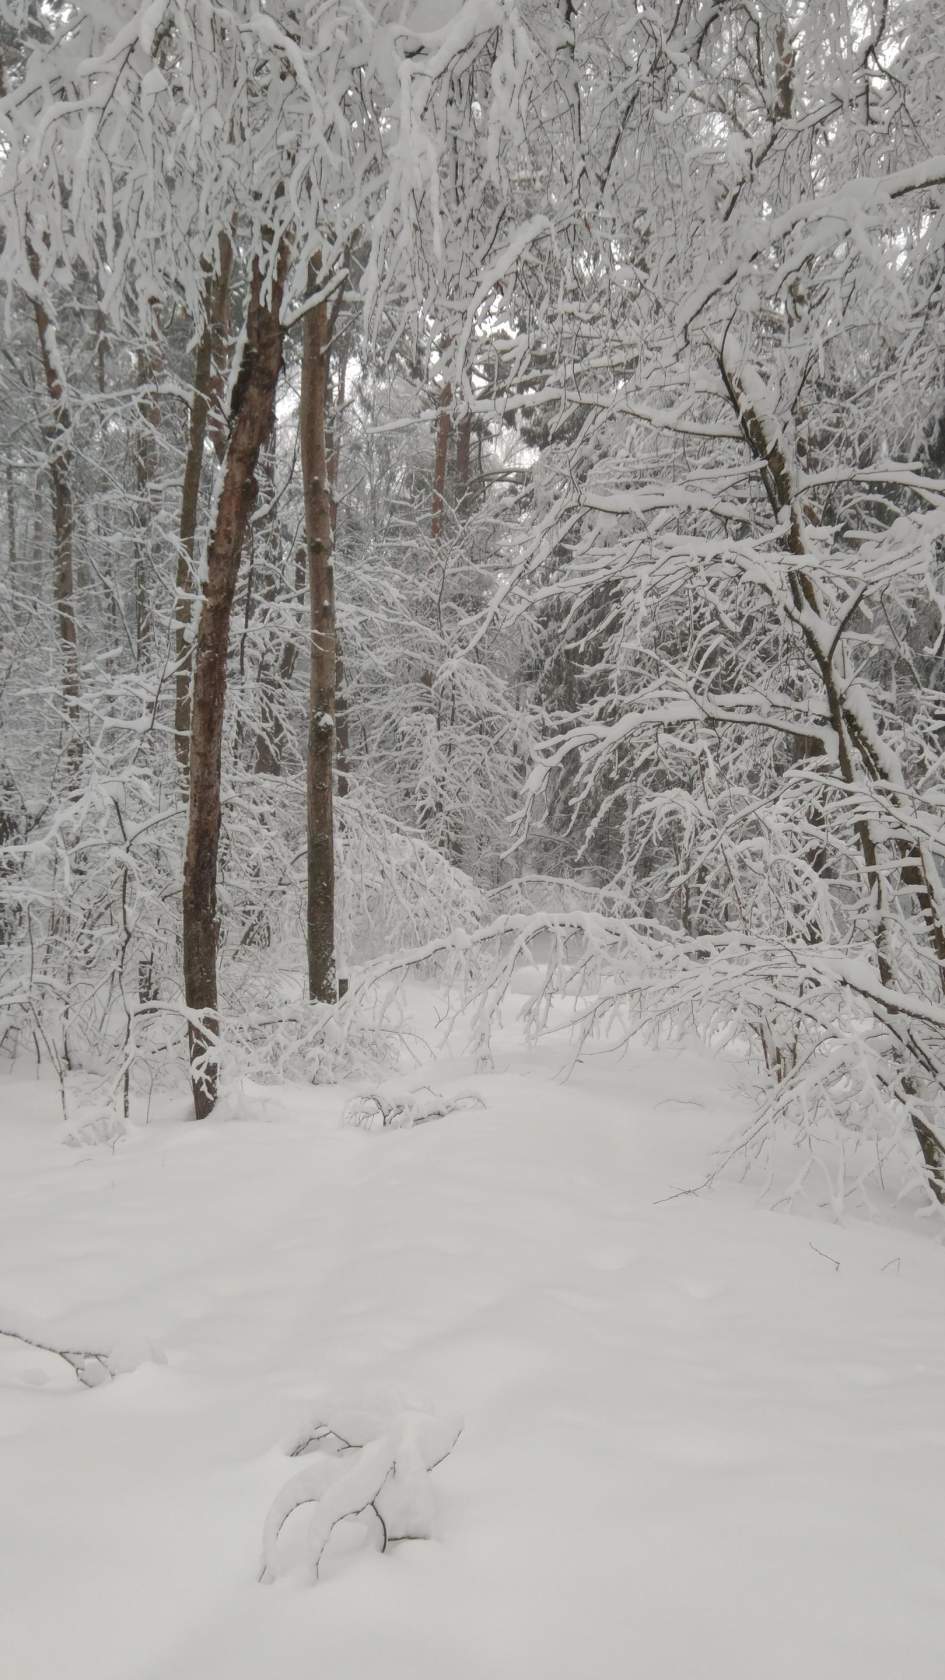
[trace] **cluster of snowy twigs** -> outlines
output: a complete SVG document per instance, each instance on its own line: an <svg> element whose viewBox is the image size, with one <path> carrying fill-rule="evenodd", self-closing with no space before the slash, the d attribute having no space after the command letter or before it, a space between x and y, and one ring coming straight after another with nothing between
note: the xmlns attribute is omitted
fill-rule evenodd
<svg viewBox="0 0 945 1680"><path fill-rule="evenodd" d="M449 1455L461 1434L461 1423L407 1410L392 1418L344 1409L331 1423L316 1421L290 1446L289 1456L306 1458L306 1464L292 1476L273 1501L264 1524L260 1581L272 1582L291 1571L301 1569L316 1580L331 1540L341 1525L361 1522L360 1538L369 1540L371 1528L378 1550L384 1551L395 1542L431 1538L435 1516L430 1473ZM308 1520L301 1533L288 1533L298 1512L305 1512Z"/></svg>
<svg viewBox="0 0 945 1680"><path fill-rule="evenodd" d="M82 1387L95 1388L107 1383L117 1376L128 1373L147 1363L164 1364L167 1357L160 1347L144 1336L126 1336L107 1351L64 1347L45 1339L37 1332L26 1333L22 1328L13 1329L4 1324L0 1329L0 1339L58 1358L72 1369Z"/></svg>
<svg viewBox="0 0 945 1680"><path fill-rule="evenodd" d="M370 1131L389 1129L406 1129L429 1120L443 1117L459 1110L485 1107L483 1099L476 1091L466 1091L447 1096L424 1084L405 1091L383 1086L359 1093L347 1102L342 1114L343 1124Z"/></svg>

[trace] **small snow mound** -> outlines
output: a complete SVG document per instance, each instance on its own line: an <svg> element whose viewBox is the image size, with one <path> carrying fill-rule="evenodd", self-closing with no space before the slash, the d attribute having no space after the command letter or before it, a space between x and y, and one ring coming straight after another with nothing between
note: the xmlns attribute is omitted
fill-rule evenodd
<svg viewBox="0 0 945 1680"><path fill-rule="evenodd" d="M47 1370L37 1367L31 1366L24 1369L20 1374L21 1381L27 1387L42 1387L48 1385L50 1381L50 1375Z"/></svg>
<svg viewBox="0 0 945 1680"><path fill-rule="evenodd" d="M145 1364L167 1364L167 1356L163 1349L144 1335L131 1333L121 1337L110 1350L108 1357L108 1367L113 1375L129 1374Z"/></svg>
<svg viewBox="0 0 945 1680"><path fill-rule="evenodd" d="M114 1110L103 1108L78 1117L67 1126L63 1139L67 1147L80 1148L102 1145L113 1148L128 1136L128 1125L124 1118Z"/></svg>
<svg viewBox="0 0 945 1680"><path fill-rule="evenodd" d="M86 1387L92 1388L104 1385L111 1380L112 1373L109 1366L98 1356L92 1355L75 1362L74 1366L78 1380Z"/></svg>
<svg viewBox="0 0 945 1680"><path fill-rule="evenodd" d="M274 1103L266 1088L244 1078L228 1086L215 1107L213 1120L227 1124L239 1124L258 1121L270 1122L278 1113L280 1105L277 1099Z"/></svg>

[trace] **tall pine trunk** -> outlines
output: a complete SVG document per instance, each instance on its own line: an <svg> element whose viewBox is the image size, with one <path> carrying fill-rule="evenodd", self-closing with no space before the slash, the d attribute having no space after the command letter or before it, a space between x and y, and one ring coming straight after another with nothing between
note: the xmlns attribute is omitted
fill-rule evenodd
<svg viewBox="0 0 945 1680"><path fill-rule="evenodd" d="M223 461L219 493L207 550L206 580L196 638L190 740L190 798L182 896L185 996L188 1009L191 1074L195 1116L199 1119L211 1113L217 1099L219 1076L216 1043L219 1027L217 979L217 869L221 824L221 771L227 659L232 608L243 542L257 496L256 468L260 451L270 433L282 356L281 305L288 251L282 242L267 286L258 259L254 259L241 361L231 403L229 437Z"/></svg>

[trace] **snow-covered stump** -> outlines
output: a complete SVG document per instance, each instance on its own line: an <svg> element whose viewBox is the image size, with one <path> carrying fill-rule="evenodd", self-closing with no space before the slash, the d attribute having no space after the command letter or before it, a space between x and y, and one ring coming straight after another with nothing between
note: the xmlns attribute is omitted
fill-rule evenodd
<svg viewBox="0 0 945 1680"><path fill-rule="evenodd" d="M355 1441L352 1422L343 1430L324 1423L315 1424L290 1450L291 1457L310 1455L312 1460L290 1478L271 1504L264 1526L259 1582L270 1583L301 1567L315 1582L335 1530L347 1520L370 1516L380 1552L397 1542L432 1538L434 1521L434 1495L430 1473L450 1454L461 1432L461 1424L413 1411L402 1413L376 1436L369 1433L378 1426L376 1418L355 1420L364 1439ZM283 1532L290 1519L305 1506L311 1507L307 1526L291 1547L284 1542Z"/></svg>

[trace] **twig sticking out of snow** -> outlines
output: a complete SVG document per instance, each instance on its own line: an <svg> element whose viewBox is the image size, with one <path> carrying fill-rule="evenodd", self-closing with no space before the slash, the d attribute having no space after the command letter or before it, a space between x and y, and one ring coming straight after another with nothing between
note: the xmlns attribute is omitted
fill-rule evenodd
<svg viewBox="0 0 945 1680"><path fill-rule="evenodd" d="M108 1352L86 1350L64 1349L22 1332L0 1327L0 1336L62 1359L72 1368L79 1382L86 1387L98 1387L117 1376L131 1372L146 1363L166 1364L165 1352L145 1336L134 1334L122 1337Z"/></svg>
<svg viewBox="0 0 945 1680"><path fill-rule="evenodd" d="M371 1511L379 1524L381 1552L398 1540L430 1538L433 1524L433 1496L428 1474L451 1453L462 1427L418 1413L405 1413L377 1438L357 1444L326 1424L319 1424L292 1449L291 1457L325 1445L327 1451L315 1451L312 1461L290 1478L271 1505L264 1525L260 1582L273 1582L297 1561L303 1562L315 1580L335 1528L347 1519ZM304 1541L302 1558L286 1562L281 1553L280 1538L288 1519L303 1505L314 1506ZM341 1444L341 1452L331 1451L330 1442Z"/></svg>
<svg viewBox="0 0 945 1680"><path fill-rule="evenodd" d="M364 1446L364 1442L351 1440L337 1430L322 1424L317 1424L310 1433L304 1436L289 1450L289 1457L303 1456L313 1451L322 1450L335 1452L357 1450Z"/></svg>
<svg viewBox="0 0 945 1680"><path fill-rule="evenodd" d="M830 1262L834 1267L836 1272L840 1272L840 1261L833 1256L827 1253L812 1242L809 1242L810 1249L814 1252Z"/></svg>
<svg viewBox="0 0 945 1680"><path fill-rule="evenodd" d="M111 1380L114 1373L109 1363L109 1357L105 1353L85 1350L68 1350L53 1346L40 1340L6 1328L0 1328L0 1336L17 1341L24 1345L60 1358L70 1365L80 1383L88 1387L95 1387Z"/></svg>
<svg viewBox="0 0 945 1680"><path fill-rule="evenodd" d="M427 1085L406 1093L386 1091L382 1088L356 1096L349 1101L343 1111L341 1123L370 1130L407 1128L427 1120L442 1117L458 1110L485 1106L483 1098L474 1091L461 1092L450 1097L437 1092Z"/></svg>

